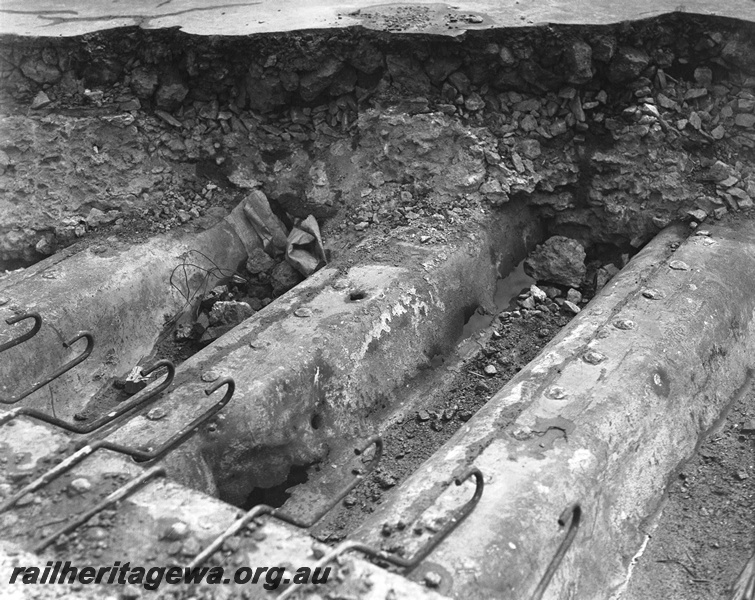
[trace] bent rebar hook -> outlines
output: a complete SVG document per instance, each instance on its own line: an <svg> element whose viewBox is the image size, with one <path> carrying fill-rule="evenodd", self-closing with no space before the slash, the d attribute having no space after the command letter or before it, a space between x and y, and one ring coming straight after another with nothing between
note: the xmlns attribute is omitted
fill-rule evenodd
<svg viewBox="0 0 755 600"><path fill-rule="evenodd" d="M159 368L166 367L167 373L165 380L158 386L148 391L143 395L138 394L127 401L122 403L114 410L107 413L90 423L80 425L69 423L41 411L26 407L16 408L0 415L0 426L20 416L27 416L58 427L70 432L80 434L90 433L106 425L126 413L144 404L161 393L171 385L175 374L175 368L172 362L168 360L161 360L142 372L142 376L147 376Z"/></svg>
<svg viewBox="0 0 755 600"><path fill-rule="evenodd" d="M164 477L166 474L165 468L161 466L154 466L133 479L107 496L104 500L78 517L66 526L45 538L32 549L32 552L39 553L61 536L70 533L83 524L90 520L93 516L125 498L136 491L144 485L150 480L156 477Z"/></svg>
<svg viewBox="0 0 755 600"><path fill-rule="evenodd" d="M384 551L375 549L359 542L345 542L338 546L329 554L322 558L318 566L323 566L344 552L350 550L356 550L375 558L380 559L411 572L423 559L427 557L438 544L470 514L480 499L484 490L484 479L480 470L475 467L471 467L460 476L453 479L457 487L470 478L474 477L476 486L473 497L462 506L453 512L444 526L439 529L434 536L409 559L394 555Z"/></svg>
<svg viewBox="0 0 755 600"><path fill-rule="evenodd" d="M569 523L569 528L565 536L547 567L530 600L541 600L552 578L559 566L577 534L580 525L582 514L582 509L578 502L566 508L561 514L558 519L558 523L560 527L564 527Z"/></svg>
<svg viewBox="0 0 755 600"><path fill-rule="evenodd" d="M372 558L383 560L404 569L408 573L418 566L420 562L426 558L443 539L453 531L472 511L480 499L484 490L484 480L483 475L477 467L470 467L460 476L453 479L457 486L474 476L476 486L473 497L462 506L454 511L444 526L438 530L434 536L410 558L406 559L375 548L358 541L346 541L340 544L316 563L313 570L320 569L344 553L350 551L358 551ZM303 586L292 586L284 591L277 600L285 600Z"/></svg>
<svg viewBox="0 0 755 600"><path fill-rule="evenodd" d="M371 473L375 470L382 456L383 448L382 438L377 434L368 439L362 447L354 450L357 455L364 453L370 446L375 445L375 454L368 464L365 472L359 474L327 504L308 520L300 520L268 505L258 505L253 507L240 518L233 523L219 536L199 554L193 560L187 568L193 568L201 565L221 547L226 540L236 534L255 518L264 514L269 514L278 519L301 528L310 528L319 521Z"/></svg>
<svg viewBox="0 0 755 600"><path fill-rule="evenodd" d="M78 332L76 336L63 344L65 348L72 346L75 342L81 339L87 339L87 344L85 350L78 356L62 366L42 381L36 382L26 390L9 398L0 398L0 404L14 404L45 386L88 358L92 351L95 343L93 335L89 331Z"/></svg>
<svg viewBox="0 0 755 600"><path fill-rule="evenodd" d="M9 318L5 321L8 325L12 325L27 319L33 319L34 323L33 327L25 333L7 342L0 345L0 353L22 343L37 334L41 328L42 322L41 316L35 312L31 313L25 313Z"/></svg>
<svg viewBox="0 0 755 600"><path fill-rule="evenodd" d="M105 440L100 440L82 447L60 463L31 482L0 504L0 513L12 507L24 496L37 490L56 479L82 461L88 456L101 449L109 450L129 456L137 462L153 461L162 457L197 431L199 427L217 414L231 399L235 390L235 381L231 378L223 378L204 391L208 396L226 384L227 390L222 399L155 449L143 450L129 447Z"/></svg>

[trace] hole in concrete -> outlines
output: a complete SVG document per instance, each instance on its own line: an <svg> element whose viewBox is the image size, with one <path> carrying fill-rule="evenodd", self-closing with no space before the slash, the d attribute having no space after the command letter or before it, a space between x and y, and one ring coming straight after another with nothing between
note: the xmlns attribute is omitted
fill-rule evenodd
<svg viewBox="0 0 755 600"><path fill-rule="evenodd" d="M288 490L292 487L306 483L309 479L308 470L311 465L305 466L295 466L291 467L288 476L284 482L270 487L258 487L253 489L247 497L245 502L240 508L248 510L257 505L264 504L277 508L283 506L292 494Z"/></svg>
<svg viewBox="0 0 755 600"><path fill-rule="evenodd" d="M352 291L349 295L349 301L354 302L362 300L366 298L367 296L365 292L361 291Z"/></svg>

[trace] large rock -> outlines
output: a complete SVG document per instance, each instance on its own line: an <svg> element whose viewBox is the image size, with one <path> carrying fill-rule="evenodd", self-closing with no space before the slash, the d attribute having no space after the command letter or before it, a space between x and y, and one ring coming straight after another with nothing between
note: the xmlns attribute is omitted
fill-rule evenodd
<svg viewBox="0 0 755 600"><path fill-rule="evenodd" d="M293 89L297 88L299 84L298 78L289 85L280 77L273 74L263 74L260 69L249 70L246 78L244 89L248 101L249 107L253 110L261 112L269 112L275 108L286 104L289 99L288 87L293 85Z"/></svg>
<svg viewBox="0 0 755 600"><path fill-rule="evenodd" d="M299 85L299 92L302 98L306 101L312 101L330 86L336 79L343 66L343 62L335 58L327 58L317 70L307 73L300 78Z"/></svg>
<svg viewBox="0 0 755 600"><path fill-rule="evenodd" d="M109 210L107 213L94 207L93 207L86 218L87 225L90 227L98 227L112 223L119 218L120 214L117 210Z"/></svg>
<svg viewBox="0 0 755 600"><path fill-rule="evenodd" d="M227 301L219 301L213 305L209 315L209 321L211 325L230 326L235 326L253 315L255 312L247 302Z"/></svg>
<svg viewBox="0 0 755 600"><path fill-rule="evenodd" d="M383 66L383 55L377 46L371 42L364 39L360 39L359 43L352 53L349 59L350 64L358 70L368 74L376 71Z"/></svg>
<svg viewBox="0 0 755 600"><path fill-rule="evenodd" d="M57 67L46 63L33 57L28 57L21 62L20 68L23 74L28 78L39 84L44 84L55 83L60 79L62 75L60 71Z"/></svg>
<svg viewBox="0 0 755 600"><path fill-rule="evenodd" d="M133 92L138 98L145 99L151 98L157 88L159 81L158 74L154 71L145 67L137 67L131 74L130 86Z"/></svg>
<svg viewBox="0 0 755 600"><path fill-rule="evenodd" d="M463 71L455 71L448 76L448 81L460 94L467 95L471 93L471 81Z"/></svg>
<svg viewBox="0 0 755 600"><path fill-rule="evenodd" d="M123 67L118 61L104 57L90 62L85 67L82 73L85 85L90 88L95 87L111 85L119 81L123 72Z"/></svg>
<svg viewBox="0 0 755 600"><path fill-rule="evenodd" d="M180 106L188 94L188 88L178 73L171 72L164 75L161 79L161 81L156 93L155 99L157 107L170 111Z"/></svg>
<svg viewBox="0 0 755 600"><path fill-rule="evenodd" d="M519 74L521 78L532 86L542 91L555 91L564 81L563 73L555 73L550 70L544 68L533 60L526 60L519 64Z"/></svg>
<svg viewBox="0 0 755 600"><path fill-rule="evenodd" d="M408 94L425 95L430 91L430 80L419 61L413 58L399 55L386 55L387 67L394 85Z"/></svg>
<svg viewBox="0 0 755 600"><path fill-rule="evenodd" d="M256 275L270 271L275 265L275 260L268 255L262 248L255 248L249 255L247 260L246 267L250 273Z"/></svg>
<svg viewBox="0 0 755 600"><path fill-rule="evenodd" d="M271 282L273 286L273 293L276 297L281 295L293 288L305 278L292 266L284 261L278 264L273 270L271 274Z"/></svg>
<svg viewBox="0 0 755 600"><path fill-rule="evenodd" d="M295 151L285 165L281 164L279 169L275 173L264 185L268 196L279 204L290 214L297 217L304 218L311 214L318 219L323 219L334 215L337 211L338 192L331 185L324 162L308 155L306 151L300 149Z"/></svg>
<svg viewBox="0 0 755 600"><path fill-rule="evenodd" d="M424 63L424 68L431 81L436 84L442 83L450 74L458 69L462 63L461 59L457 57L433 56Z"/></svg>
<svg viewBox="0 0 755 600"><path fill-rule="evenodd" d="M642 50L630 47L620 47L611 61L609 69L609 80L614 83L623 83L638 78L648 65L650 60L648 55Z"/></svg>
<svg viewBox="0 0 755 600"><path fill-rule="evenodd" d="M755 42L748 36L742 35L735 36L726 43L721 52L721 57L727 62L749 73L755 73Z"/></svg>
<svg viewBox="0 0 755 600"><path fill-rule="evenodd" d="M582 245L575 240L561 236L553 236L540 245L536 249L524 262L524 269L525 273L539 282L546 282L564 285L575 288L580 286L586 271L585 262L586 253Z"/></svg>
<svg viewBox="0 0 755 600"><path fill-rule="evenodd" d="M331 96L340 96L352 92L357 82L358 75L356 69L346 64L338 73L329 87L328 91Z"/></svg>
<svg viewBox="0 0 755 600"><path fill-rule="evenodd" d="M591 80L593 75L592 64L592 50L591 46L582 40L576 39L566 46L564 54L568 71L568 81L573 84L583 84Z"/></svg>
<svg viewBox="0 0 755 600"><path fill-rule="evenodd" d="M593 40L592 47L592 58L597 61L608 63L613 57L617 47L617 40L612 36L598 36Z"/></svg>

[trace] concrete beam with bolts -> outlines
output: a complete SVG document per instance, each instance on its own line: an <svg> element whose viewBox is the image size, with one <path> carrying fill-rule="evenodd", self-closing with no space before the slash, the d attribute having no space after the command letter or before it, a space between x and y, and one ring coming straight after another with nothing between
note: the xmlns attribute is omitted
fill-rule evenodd
<svg viewBox="0 0 755 600"><path fill-rule="evenodd" d="M195 554L207 546L240 516L240 510L216 499L186 488L164 477L154 477L119 503L103 511L114 510L114 517L102 519L97 515L68 534L67 540L51 544L38 554L27 552L30 548L106 498L114 490L146 472L144 468L121 456L105 451L96 453L10 511L0 514L0 596L8 600L28 599L31 587L37 599L70 598L99 600L121 590L119 585L26 585L8 583L13 568L20 565L44 567L47 561L69 561L79 568L87 565L110 566L117 561L147 568L171 565L187 566ZM289 572L302 567L313 568L328 547L313 540L307 533L268 517L261 517L244 529L201 567L224 566L226 578L231 578L236 568L285 566ZM305 587L310 591L342 597L358 597L367 600L442 600L443 596L358 558L335 566L327 584ZM24 437L14 437L0 445L2 457L26 457L14 472L40 467L39 458L45 454L44 440L51 441L46 450L57 450L63 440L43 426L20 421L17 425ZM210 584L177 586L164 583L149 597L161 598L179 591L220 600L242 597L252 600L270 598L263 575L259 584L217 585ZM73 482L87 481L88 489L75 488ZM0 492L5 493L7 485L0 479ZM184 529L176 529L175 523L181 523ZM172 536L168 532L181 532Z"/></svg>
<svg viewBox="0 0 755 600"><path fill-rule="evenodd" d="M124 520L107 525L113 540L96 558L114 556L122 550L135 559L167 551L155 532L164 516L192 522L192 515L204 515L213 524L197 526L203 545L229 525L236 508L176 483L182 480L201 490L215 492L216 479L226 485L223 495L241 503L251 484L279 476L283 482L294 457L286 445L309 452L300 465L319 452L333 460L338 445L351 447L380 423L374 412L392 413L391 392L432 358L452 348L468 314L478 305L491 303L497 277L522 259L541 237L539 226L525 206L513 202L496 215L478 223L471 223L445 246L426 247L393 239L387 264L368 263L342 270L327 267L179 367L172 390L150 405L149 415L112 423L86 442L107 438L131 447L154 447L185 426L221 395L219 391L207 400L203 392L218 378L231 375L237 380L236 395L213 420L163 461L171 483L160 484L167 495L155 491L148 512L161 515L156 526L140 508L134 515L124 510ZM4 540L28 547L75 513L112 493L115 485L142 472L136 464L106 450L100 450L54 481L38 489L1 517ZM0 496L8 498L26 481L70 455L83 440L22 416L2 426ZM375 590L395 589L395 598L423 597L424 592L412 585L394 588L401 579L389 574L376 576ZM124 503L132 507L156 484L151 483ZM101 286L92 278L80 293L93 293ZM301 555L284 543L280 553L289 557ZM75 479L87 480L85 493L75 491ZM354 573L373 572L374 567L355 567ZM311 418L315 410L320 416L316 428ZM94 333L110 325L100 320ZM372 598L371 588L358 592ZM328 502L327 489L318 500Z"/></svg>
<svg viewBox="0 0 755 600"><path fill-rule="evenodd" d="M471 227L467 236L442 246L427 247L394 240L388 243L390 263L371 262L339 271L336 267L323 269L184 363L178 368L172 389L153 404L165 414L159 421L140 414L112 433L111 440L156 445L209 405L202 392L210 381L229 376L236 381L236 393L211 430L202 429L194 439L173 451L166 461L175 479L236 504L242 504L252 489L284 483L292 466L311 465L374 433L382 418L396 409L397 392L435 356L452 350L467 317L479 305L491 304L501 260L516 264L539 239L539 227L526 207L512 204L486 223Z"/></svg>
<svg viewBox="0 0 755 600"><path fill-rule="evenodd" d="M0 396L5 398L17 394L81 353L86 345L83 339L67 350L62 344L82 330L89 330L96 336L94 349L87 360L21 402L25 406L51 411L51 398L55 398L52 410L61 418L70 420L103 385L115 376L122 376L152 353L153 348L167 321L186 307L186 295L215 286L220 276L189 266L186 279L179 268L171 286L171 273L184 262L182 256L189 252L189 262L212 270L214 264L229 272L244 264L249 251L260 245L259 238L238 207L227 217L202 233L158 236L142 244L128 245L112 240L78 252L64 251L0 282L0 345L31 329L30 320L9 327L4 321L21 313L38 312L43 320L42 328L33 338L0 354Z"/></svg>
<svg viewBox="0 0 755 600"><path fill-rule="evenodd" d="M106 29L137 26L146 29L172 28L177 27L190 34L205 35L238 36L260 33L362 26L375 29L398 28L400 32L457 36L467 31L554 24L604 24L643 19L679 11L755 21L755 8L750 0L686 0L683 5L676 0L638 0L622 3L608 0L534 0L527 2L478 0L446 4L431 0L416 0L412 2L377 3L360 0L319 0L315 3L304 0L240 0L211 4L198 0L139 0L120 6L111 2L84 0L66 2L64 6L52 0L3 0L0 4L0 34L45 37L74 36Z"/></svg>
<svg viewBox="0 0 755 600"><path fill-rule="evenodd" d="M537 357L502 389L430 459L399 487L353 536L357 539L380 544L383 523L409 522L430 507L422 518L425 523L463 501L470 491L443 489L441 474L475 465L487 476L485 493L474 512L431 556L453 597L519 599L532 596L566 534L556 521L563 510L579 502L582 516L575 536L543 597L596 599L617 598L627 579L631 561L643 543L643 523L658 508L666 483L680 463L691 456L701 438L750 379L755 367L755 224L742 222L736 231L719 226L706 227L711 235L692 235L673 253L670 244L683 240L678 229L667 230L650 243ZM505 418L515 406L521 410L515 419Z"/></svg>

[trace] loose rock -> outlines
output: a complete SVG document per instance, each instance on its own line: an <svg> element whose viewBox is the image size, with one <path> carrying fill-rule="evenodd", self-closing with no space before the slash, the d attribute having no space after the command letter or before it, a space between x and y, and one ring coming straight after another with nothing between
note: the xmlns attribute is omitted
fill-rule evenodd
<svg viewBox="0 0 755 600"><path fill-rule="evenodd" d="M188 94L189 90L178 74L171 73L165 76L163 81L160 84L155 95L155 101L158 107L169 111L175 109L181 104Z"/></svg>
<svg viewBox="0 0 755 600"><path fill-rule="evenodd" d="M146 414L146 418L151 421L156 421L161 419L167 416L167 412L164 408L160 407L155 407Z"/></svg>
<svg viewBox="0 0 755 600"><path fill-rule="evenodd" d="M530 286L530 292L531 296L535 299L535 301L540 303L544 302L548 297L545 291L544 291L534 284Z"/></svg>
<svg viewBox="0 0 755 600"><path fill-rule="evenodd" d="M189 533L190 529L188 525L182 521L176 521L167 527L162 534L162 539L173 541L183 540Z"/></svg>
<svg viewBox="0 0 755 600"><path fill-rule="evenodd" d="M61 72L56 66L50 65L33 57L28 57L21 62L20 68L24 76L39 84L48 84L57 82L61 77Z"/></svg>
<svg viewBox="0 0 755 600"><path fill-rule="evenodd" d="M597 272L595 278L595 284L596 292L603 288L619 271L618 267L612 264L601 267Z"/></svg>
<svg viewBox="0 0 755 600"><path fill-rule="evenodd" d="M525 139L520 142L519 147L521 152L526 158L534 160L542 154L540 143L534 139Z"/></svg>
<svg viewBox="0 0 755 600"><path fill-rule="evenodd" d="M158 85L158 76L155 72L143 67L135 68L131 75L131 89L136 96L142 99L150 98L156 90Z"/></svg>
<svg viewBox="0 0 755 600"><path fill-rule="evenodd" d="M230 301L219 301L214 304L210 312L209 317L211 325L235 325L252 316L255 312L248 303L244 302Z"/></svg>
<svg viewBox="0 0 755 600"><path fill-rule="evenodd" d="M583 360L589 364L596 365L602 362L606 359L606 356L599 352L592 350L588 350L583 356Z"/></svg>
<svg viewBox="0 0 755 600"><path fill-rule="evenodd" d="M218 380L220 376L218 372L210 370L205 372L201 375L201 381L208 383Z"/></svg>
<svg viewBox="0 0 755 600"><path fill-rule="evenodd" d="M620 83L636 79L649 64L649 56L642 50L629 47L620 47L611 61L609 68L609 80L614 83Z"/></svg>
<svg viewBox="0 0 755 600"><path fill-rule="evenodd" d="M441 576L437 573L432 571L428 571L424 576L424 581L427 587L436 588L440 586L442 581Z"/></svg>
<svg viewBox="0 0 755 600"><path fill-rule="evenodd" d="M524 262L524 272L538 281L545 281L573 287L579 287L586 272L585 260L586 254L582 245L575 240L561 236L553 236L539 246Z"/></svg>
<svg viewBox="0 0 755 600"><path fill-rule="evenodd" d="M76 478L70 482L68 487L69 491L75 494L82 494L88 491L92 488L92 484L88 479L84 478Z"/></svg>
<svg viewBox="0 0 755 600"><path fill-rule="evenodd" d="M592 67L592 50L591 46L582 40L574 40L572 43L567 45L565 49L565 57L569 74L568 81L573 84L582 84L586 83L592 79L593 72Z"/></svg>
<svg viewBox="0 0 755 600"><path fill-rule="evenodd" d="M273 259L261 248L255 248L249 255L246 264L247 271L255 275L272 270L276 264L274 259Z"/></svg>
<svg viewBox="0 0 755 600"><path fill-rule="evenodd" d="M43 108L49 105L51 101L48 95L44 91L40 91L34 98L30 107L35 110Z"/></svg>
<svg viewBox="0 0 755 600"><path fill-rule="evenodd" d="M279 296L293 288L305 278L299 272L285 261L278 264L271 272L271 280L273 287L273 295Z"/></svg>

